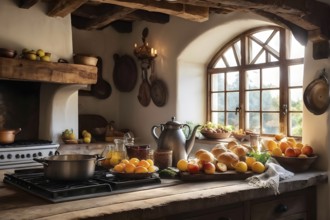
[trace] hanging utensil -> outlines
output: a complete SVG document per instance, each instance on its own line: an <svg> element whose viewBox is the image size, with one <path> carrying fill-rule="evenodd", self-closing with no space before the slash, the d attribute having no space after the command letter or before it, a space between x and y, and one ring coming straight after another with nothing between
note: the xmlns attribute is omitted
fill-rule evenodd
<svg viewBox="0 0 330 220"><path fill-rule="evenodd" d="M147 78L147 69L142 69L142 82L139 89L138 98L139 101L142 106L148 106L151 100L150 89L150 85Z"/></svg>
<svg viewBox="0 0 330 220"><path fill-rule="evenodd" d="M111 86L108 82L104 80L102 76L103 68L103 62L101 57L98 57L97 68L98 68L97 83L92 85L91 86L91 92L93 96L100 99L104 99L108 98L111 94L112 90Z"/></svg>
<svg viewBox="0 0 330 220"><path fill-rule="evenodd" d="M325 70L323 70L323 72L320 77L312 81L306 88L304 92L303 98L306 108L311 112L316 115L320 115L324 113L328 108L330 100L329 97L329 85L328 80L326 76Z"/></svg>
<svg viewBox="0 0 330 220"><path fill-rule="evenodd" d="M149 79L151 83L150 93L152 101L153 101L156 106L161 107L165 105L167 100L168 92L167 87L164 81L158 78L154 70L154 60L151 65L151 74L149 78Z"/></svg>
<svg viewBox="0 0 330 220"><path fill-rule="evenodd" d="M115 64L113 73L113 77L114 83L117 89L122 92L129 92L133 90L136 84L137 80L137 69L136 64L133 58L128 55L119 56L118 54L114 54L113 59L114 57Z"/></svg>

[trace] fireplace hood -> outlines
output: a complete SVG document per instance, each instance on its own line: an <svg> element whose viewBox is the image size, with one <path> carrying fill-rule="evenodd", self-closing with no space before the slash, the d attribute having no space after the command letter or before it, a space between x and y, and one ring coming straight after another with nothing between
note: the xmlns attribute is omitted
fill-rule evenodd
<svg viewBox="0 0 330 220"><path fill-rule="evenodd" d="M23 59L19 59L7 58L0 57L0 79L3 80L31 81L36 82L42 82L62 84L95 84L97 81L97 67L77 64L63 63L52 62L34 61L27 60Z"/></svg>

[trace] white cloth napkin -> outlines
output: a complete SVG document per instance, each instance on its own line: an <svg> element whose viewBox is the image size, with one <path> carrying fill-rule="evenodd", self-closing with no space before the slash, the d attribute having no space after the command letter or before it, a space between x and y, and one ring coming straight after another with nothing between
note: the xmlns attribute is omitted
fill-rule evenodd
<svg viewBox="0 0 330 220"><path fill-rule="evenodd" d="M279 183L282 179L283 180L290 178L294 176L294 173L291 172L287 170L278 164L278 163L274 158L270 157L267 161L265 165L266 166L266 170L264 173L257 175L252 176L246 179L250 185L258 187L268 188L272 188L273 189L275 194L279 194L279 189L278 191Z"/></svg>

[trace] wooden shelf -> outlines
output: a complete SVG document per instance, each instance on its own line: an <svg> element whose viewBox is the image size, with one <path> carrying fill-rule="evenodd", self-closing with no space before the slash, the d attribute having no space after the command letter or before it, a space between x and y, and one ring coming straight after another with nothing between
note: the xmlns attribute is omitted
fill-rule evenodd
<svg viewBox="0 0 330 220"><path fill-rule="evenodd" d="M22 59L4 58L0 56L0 79L5 80L28 81L46 82L50 83L71 84L95 84L97 81L97 67L85 65L65 63L34 61Z"/></svg>

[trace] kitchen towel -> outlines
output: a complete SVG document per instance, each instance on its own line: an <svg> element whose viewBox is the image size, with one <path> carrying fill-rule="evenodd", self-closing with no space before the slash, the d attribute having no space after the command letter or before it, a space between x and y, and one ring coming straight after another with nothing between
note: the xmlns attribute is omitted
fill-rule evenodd
<svg viewBox="0 0 330 220"><path fill-rule="evenodd" d="M268 188L272 188L273 189L275 194L279 194L279 189L278 191L279 183L282 179L283 180L290 178L294 176L294 173L291 172L287 170L278 164L278 163L274 158L270 157L267 161L265 165L266 166L266 170L264 173L257 175L252 176L246 179L250 185L260 187Z"/></svg>

